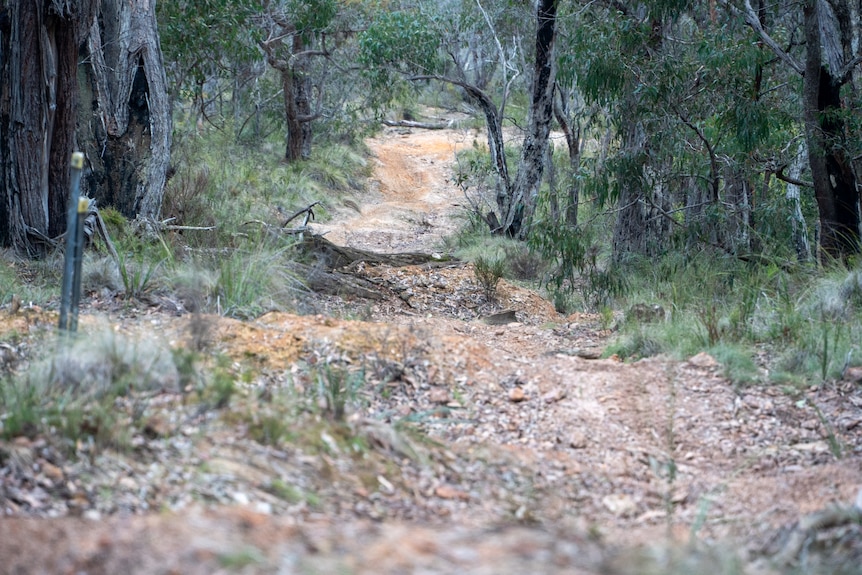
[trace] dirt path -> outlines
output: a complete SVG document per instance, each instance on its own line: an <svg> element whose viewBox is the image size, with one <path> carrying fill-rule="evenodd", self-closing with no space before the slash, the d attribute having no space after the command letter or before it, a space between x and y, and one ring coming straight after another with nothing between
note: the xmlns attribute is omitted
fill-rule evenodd
<svg viewBox="0 0 862 575"><path fill-rule="evenodd" d="M0 573L644 573L647 558L626 551L640 544L721 543L733 552L700 554L679 573L718 572L735 557L745 561L767 546L782 547L782 527L832 504L851 504L862 486L862 392L855 382L837 382L794 395L775 387L733 388L712 358L701 354L681 363L659 357L630 364L596 358L610 335L597 315L560 316L536 293L502 282L495 309L514 310L517 322L493 326L477 319L491 309L468 266L360 269L391 297L365 305L367 321L272 313L249 323L210 317L213 346L257 374L231 406L233 418L204 413L177 393L164 392L134 450L63 462L46 441L23 439L0 445L0 502L7 517L0 520ZM459 191L447 182L453 150L467 142L460 131L387 132L370 143L377 157L376 187L351 214L323 227L332 241L383 251L430 250L452 227ZM349 432L310 415L292 437L317 438L267 444L254 439L252 428L272 408L261 399L280 389L309 387L297 365L315 365L324 360L364 366L368 380L360 409L348 418ZM133 336L179 343L195 321L145 310L140 321L111 324ZM18 314L0 324L0 333L36 331L53 316ZM404 422L418 425L428 442L403 431ZM97 331L101 319L85 315L82 329ZM660 556L655 572L670 572L668 556Z"/></svg>
<svg viewBox="0 0 862 575"><path fill-rule="evenodd" d="M472 142L476 134L467 130L412 130L388 127L378 136L366 141L373 155L374 173L367 191L357 199L356 206L343 206L331 222L313 226L318 233L325 233L327 238L336 244L388 253L417 251L431 252L438 248L441 239L455 232L458 224L456 217L463 198L459 189L452 182L452 169L455 153Z"/></svg>

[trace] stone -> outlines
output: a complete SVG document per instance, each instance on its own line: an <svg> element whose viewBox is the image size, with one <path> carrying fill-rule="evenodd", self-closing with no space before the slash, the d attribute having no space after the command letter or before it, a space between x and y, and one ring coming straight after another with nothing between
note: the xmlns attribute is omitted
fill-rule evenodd
<svg viewBox="0 0 862 575"><path fill-rule="evenodd" d="M525 401L528 399L524 391L521 387L515 387L509 391L508 398L510 402L517 403Z"/></svg>

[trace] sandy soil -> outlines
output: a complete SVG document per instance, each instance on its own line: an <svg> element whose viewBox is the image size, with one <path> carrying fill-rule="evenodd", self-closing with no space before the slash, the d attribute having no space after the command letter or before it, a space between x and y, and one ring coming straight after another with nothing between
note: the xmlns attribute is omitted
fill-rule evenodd
<svg viewBox="0 0 862 575"><path fill-rule="evenodd" d="M0 443L0 503L6 516L0 520L0 573L640 573L656 561L630 551L641 545L670 546L698 542L702 549L724 548L750 569L757 554L781 547L794 521L835 504L851 505L862 487L862 391L855 381L838 381L794 395L775 387L733 388L714 359L703 353L682 363L659 357L628 364L597 357L612 334L591 314L560 315L536 293L502 282L495 309L515 311L515 322L492 326L480 319L489 309L468 265L359 269L392 297L364 304L368 321L273 313L249 322L212 318L214 345L241 362L252 358L265 377L257 385L274 385L312 350L325 344L352 358L382 358L400 370L386 396L376 396L350 421L378 444L385 471L360 484L352 480L342 458L263 446L204 421L180 443L168 443L162 464L176 469L176 477L142 499L139 495L153 462L135 454L106 454L88 463L69 463L56 472L39 440ZM377 162L373 188L331 223L317 227L336 243L386 252L436 250L442 236L455 230L460 191L448 181L454 152L475 136L456 130L410 131L389 128L369 143ZM435 440L424 457L405 457L396 440L381 440L378 426L394 422L393 412L422 419L422 431ZM107 317L133 335L180 341L191 319L148 310L134 321ZM316 485L321 502L313 507L276 501L266 488L275 476ZM178 494L201 475L204 462L209 475L218 469L228 495L183 499ZM50 314L5 311L0 334L25 333L55 321ZM703 551L693 572L717 572L724 559ZM79 491L89 482L99 486L76 508L67 484L74 479ZM102 317L83 317L83 330L107 320Z"/></svg>
<svg viewBox="0 0 862 575"><path fill-rule="evenodd" d="M323 234L336 244L388 253L416 251L430 252L437 247L441 239L456 232L458 223L456 217L464 198L452 181L452 166L456 152L471 144L477 136L475 130L410 130L402 128L386 128L379 136L367 140L374 166L374 173L367 190L357 201L358 212L354 207L346 206L339 210L333 221L326 224L312 224L315 231Z"/></svg>

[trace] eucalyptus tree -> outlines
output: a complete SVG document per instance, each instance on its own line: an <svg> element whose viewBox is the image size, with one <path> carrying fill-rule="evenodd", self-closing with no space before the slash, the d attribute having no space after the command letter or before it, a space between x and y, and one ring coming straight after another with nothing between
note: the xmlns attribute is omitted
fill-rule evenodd
<svg viewBox="0 0 862 575"><path fill-rule="evenodd" d="M367 67L373 85L380 92L391 94L391 84L399 78L412 82L435 81L452 85L461 89L467 99L479 107L484 118L495 183L495 208L483 215L493 232L522 237L525 231L523 224L534 206L543 171L553 108L557 0L542 0L527 13L521 4L506 2L490 2L486 5L480 0L464 0L460 2L409 2L392 12L379 14L360 38L360 59ZM531 97L519 169L514 178L510 175L503 131L505 106L515 81L522 76L527 76ZM525 47L520 29L526 17L534 22L533 43ZM494 65L482 65L476 54L485 55ZM524 64L528 60L532 65L526 70Z"/></svg>
<svg viewBox="0 0 862 575"><path fill-rule="evenodd" d="M745 258L762 249L759 236L789 233L790 225L785 214L777 219L770 210L783 199L775 176L795 153L793 116L799 105L792 83L767 49L752 40L734 17L698 3L654 1L587 3L565 27L563 52L570 55L560 71L574 76L576 85L590 106L598 106L606 113L615 135L607 160L584 181L585 188L606 206L615 206L614 257L618 262L633 255L654 256L684 245L704 245Z"/></svg>
<svg viewBox="0 0 862 575"><path fill-rule="evenodd" d="M160 17L167 27L165 46L172 60L171 69L178 81L192 89L188 93L202 107L209 101L203 94L206 84L223 84L233 91L230 97L237 120L246 80L260 80L267 66L277 75L276 88L261 98L268 101L277 96L281 102L281 113L285 128L285 161L292 162L309 157L314 123L339 117L350 104L350 98L359 96L360 78L352 59L353 37L365 20L366 3L334 0L205 0L201 2L181 2L168 4L160 10Z"/></svg>
<svg viewBox="0 0 862 575"><path fill-rule="evenodd" d="M238 115L242 99L242 83L237 80L242 77L255 78L260 75L262 59L257 43L260 33L252 23L252 19L260 10L260 2L256 0L176 0L158 2L157 11L160 33L173 104L190 102L202 116L207 116L212 102L220 97L222 83L231 87L230 100Z"/></svg>
<svg viewBox="0 0 862 575"><path fill-rule="evenodd" d="M847 0L806 0L800 3L779 3L769 7L761 3L755 11L749 0L723 0L730 12L746 22L759 40L773 52L785 67L787 72L801 77L801 120L806 141L811 182L819 212L821 252L830 257L842 258L860 251L860 227L862 220L860 201L862 158L862 128L859 121L859 99L858 84L862 59L862 10L858 4Z"/></svg>
<svg viewBox="0 0 862 575"><path fill-rule="evenodd" d="M103 204L115 205L131 217L153 218L158 215L169 161L171 128L165 78L152 3L142 0L0 1L0 104L0 235L0 245L9 246L29 255L43 254L51 240L65 231L71 154L77 147L85 152L87 173L81 188Z"/></svg>

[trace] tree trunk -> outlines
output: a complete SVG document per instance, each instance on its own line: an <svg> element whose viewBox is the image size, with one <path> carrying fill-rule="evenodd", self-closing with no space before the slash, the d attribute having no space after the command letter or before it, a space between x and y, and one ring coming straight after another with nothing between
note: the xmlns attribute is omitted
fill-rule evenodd
<svg viewBox="0 0 862 575"><path fill-rule="evenodd" d="M723 223L717 237L718 243L730 252L738 254L752 251L752 240L750 232L752 228L752 186L741 170L726 166L724 170L724 196L721 203L715 200L713 206L721 210Z"/></svg>
<svg viewBox="0 0 862 575"><path fill-rule="evenodd" d="M619 182L618 214L614 232L613 249L613 261L623 261L628 255L655 256L663 251L670 232L670 224L667 215L671 207L670 195L658 178L654 177L656 173L668 173L659 166L650 171L649 162L648 138L643 124L638 120L639 95L633 88L625 101L622 111L622 154L625 160L620 163L621 169L616 176ZM641 58L648 59L661 48L663 22L654 18L651 23L651 33L648 43L649 50L640 50Z"/></svg>
<svg viewBox="0 0 862 575"><path fill-rule="evenodd" d="M501 214L506 214L508 209L511 190L511 184L508 172L508 166L506 161L502 127L502 119L497 107L488 95L476 86L443 77L435 77L436 79L456 85L464 89L468 97L479 105L485 117L491 162L495 172L496 202ZM492 228L492 232L501 233L503 229L496 229Z"/></svg>
<svg viewBox="0 0 862 575"><path fill-rule="evenodd" d="M80 139L91 172L82 180L82 189L103 206L113 206L128 218L157 219L160 212L170 159L171 129L170 106L162 57L156 23L155 3L147 0L102 0L98 14L92 21L87 47L88 55L83 66L79 85L85 98L79 119Z"/></svg>
<svg viewBox="0 0 862 575"><path fill-rule="evenodd" d="M670 196L659 182L653 182L648 168L645 164L647 138L643 127L636 119L636 114L628 114L623 136L624 153L629 158L625 163L627 172L618 174L621 190L618 202L619 207L613 242L613 259L620 262L630 255L655 256L663 251L670 232L670 224L666 216L670 208Z"/></svg>
<svg viewBox="0 0 862 575"><path fill-rule="evenodd" d="M295 96L296 84L296 80L292 67L286 67L280 71L281 75L287 133L286 138L285 159L288 163L297 161L302 159L303 142L302 135L302 123L299 118L299 112Z"/></svg>
<svg viewBox="0 0 862 575"><path fill-rule="evenodd" d="M537 12L537 25L535 45L535 60L528 128L523 144L522 155L512 197L504 213L506 230L512 235L525 237L536 205L542 178L553 110L555 84L554 45L555 41L557 0L540 0ZM526 218L526 225L522 225L521 217Z"/></svg>
<svg viewBox="0 0 862 575"><path fill-rule="evenodd" d="M85 27L80 24L89 20L93 2L28 1L0 3L4 17L0 33L0 162L0 245L9 246L26 255L35 256L43 254L49 245L44 240L62 234L65 230L70 177L70 158L75 146L75 121L77 104L76 73L79 39L83 37Z"/></svg>
<svg viewBox="0 0 862 575"><path fill-rule="evenodd" d="M805 37L807 46L803 88L804 122L809 161L821 225L820 244L822 254L832 258L844 258L860 250L860 198L855 175L850 160L845 153L845 123L840 115L841 104L840 91L845 78L838 77L845 58L840 30L835 13L824 0L809 0L803 9Z"/></svg>
<svg viewBox="0 0 862 575"><path fill-rule="evenodd" d="M566 90L557 85L557 91L560 97L554 104L554 115L566 140L569 164L566 179L568 183L568 200L565 212L565 219L566 225L573 228L577 226L578 220L580 184L577 175L580 168L581 152L581 130L580 121L577 117L569 118L569 97Z"/></svg>
<svg viewBox="0 0 862 575"><path fill-rule="evenodd" d="M789 204L792 229L792 241L794 249L800 262L807 262L811 260L811 250L807 230L807 226L801 208L801 190L799 185L794 183L787 183L786 197ZM796 157L791 166L789 175L795 181L801 181L804 165L808 154L805 143L801 141Z"/></svg>

